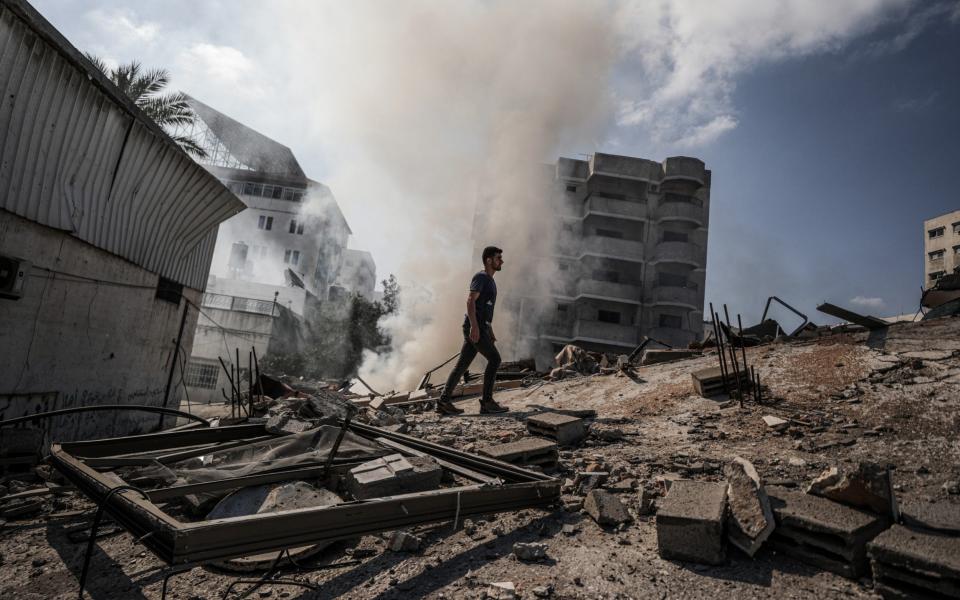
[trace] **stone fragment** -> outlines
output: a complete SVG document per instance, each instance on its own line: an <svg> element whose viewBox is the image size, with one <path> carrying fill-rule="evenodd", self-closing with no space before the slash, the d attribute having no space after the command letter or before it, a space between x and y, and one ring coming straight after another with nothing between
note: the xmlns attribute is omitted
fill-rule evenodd
<svg viewBox="0 0 960 600"><path fill-rule="evenodd" d="M726 506L727 485L723 483L702 482L689 480L678 480L673 482L669 493L658 507L656 520L658 549L662 558L709 564L722 564L726 558L723 529Z"/></svg>
<svg viewBox="0 0 960 600"><path fill-rule="evenodd" d="M526 422L527 428L530 433L554 439L559 446L568 446L576 444L587 436L587 426L584 420L573 416L556 413L544 413L529 417Z"/></svg>
<svg viewBox="0 0 960 600"><path fill-rule="evenodd" d="M284 411L270 416L265 425L266 432L277 434L294 434L303 432L316 427L312 422L298 418L292 411Z"/></svg>
<svg viewBox="0 0 960 600"><path fill-rule="evenodd" d="M532 588L531 591L535 597L540 598L549 598L553 593L553 586L549 585L544 586L537 586Z"/></svg>
<svg viewBox="0 0 960 600"><path fill-rule="evenodd" d="M485 598L491 600L515 600L517 597L515 586L513 582L496 582L489 585L485 594Z"/></svg>
<svg viewBox="0 0 960 600"><path fill-rule="evenodd" d="M31 516L41 511L43 504L42 500L30 498L18 498L10 501L0 509L0 516L6 519L16 519Z"/></svg>
<svg viewBox="0 0 960 600"><path fill-rule="evenodd" d="M765 424L769 427L776 430L784 429L789 425L789 421L772 415L766 415L762 417Z"/></svg>
<svg viewBox="0 0 960 600"><path fill-rule="evenodd" d="M943 491L950 495L960 495L960 481L946 481L941 487Z"/></svg>
<svg viewBox="0 0 960 600"><path fill-rule="evenodd" d="M519 560L528 561L536 561L546 557L547 545L542 543L528 543L516 542L513 547L513 553Z"/></svg>
<svg viewBox="0 0 960 600"><path fill-rule="evenodd" d="M913 530L900 525L896 525L875 538L867 545L876 589L886 598L960 598L960 537L948 536Z"/></svg>
<svg viewBox="0 0 960 600"><path fill-rule="evenodd" d="M616 525L630 520L631 518L626 508L616 495L610 493L602 490L593 490L587 496L584 502L584 509L599 525Z"/></svg>
<svg viewBox="0 0 960 600"><path fill-rule="evenodd" d="M775 549L802 561L850 578L858 578L867 570L866 543L889 526L889 520L866 511L846 506L821 497L781 488L768 487L767 491L776 522L776 527L767 544Z"/></svg>
<svg viewBox="0 0 960 600"><path fill-rule="evenodd" d="M389 550L396 552L414 552L418 550L422 543L422 539L408 532L399 530L392 533L388 544Z"/></svg>
<svg viewBox="0 0 960 600"><path fill-rule="evenodd" d="M652 491L646 488L641 488L638 495L638 502L637 511L639 515L644 516L653 515L656 511L655 501L656 496Z"/></svg>
<svg viewBox="0 0 960 600"><path fill-rule="evenodd" d="M814 480L807 489L807 493L824 497L849 506L869 509L879 514L888 516L895 521L899 519L896 498L893 491L889 468L874 463L860 462L854 470L842 471L836 467L829 468Z"/></svg>
<svg viewBox="0 0 960 600"><path fill-rule="evenodd" d="M359 500L430 490L440 486L443 471L439 464L432 457L405 457L399 454L392 454L357 466L350 470L346 478L345 487L353 497Z"/></svg>
<svg viewBox="0 0 960 600"><path fill-rule="evenodd" d="M731 543L752 557L775 529L775 521L765 489L755 468L750 462L740 457L736 457L724 467L724 473L728 484L727 493L730 516L728 531L728 538Z"/></svg>
<svg viewBox="0 0 960 600"><path fill-rule="evenodd" d="M603 488L612 493L629 493L636 487L636 480L628 478L629 479L623 479L617 482L608 484Z"/></svg>
<svg viewBox="0 0 960 600"><path fill-rule="evenodd" d="M624 432L619 429L602 429L596 431L594 435L602 441L609 442L615 442L623 440L625 436Z"/></svg>
<svg viewBox="0 0 960 600"><path fill-rule="evenodd" d="M604 484L609 477L609 473L605 471L593 471L589 472L579 472L575 475L574 486L578 494L585 495Z"/></svg>

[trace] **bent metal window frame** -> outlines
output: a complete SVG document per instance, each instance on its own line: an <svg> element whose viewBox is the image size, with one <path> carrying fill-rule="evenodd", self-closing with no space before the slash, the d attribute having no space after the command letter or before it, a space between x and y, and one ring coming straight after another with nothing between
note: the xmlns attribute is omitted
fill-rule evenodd
<svg viewBox="0 0 960 600"><path fill-rule="evenodd" d="M160 504L172 498L205 491L230 489L283 481L326 478L322 464L217 481L146 490L146 499L135 491L120 491L109 498L103 510L169 565L200 563L385 532L409 526L522 509L549 506L559 500L561 483L557 479L501 461L472 454L364 424L350 422L349 430L407 456L431 455L448 471L474 482L468 485L346 503L328 507L299 509L198 522L183 522L162 511ZM100 440L57 443L51 444L51 463L86 496L100 505L112 490L127 483L103 467L135 464L137 453L147 457L158 452L217 445L270 436L262 424L181 430ZM357 465L334 463L333 473Z"/></svg>

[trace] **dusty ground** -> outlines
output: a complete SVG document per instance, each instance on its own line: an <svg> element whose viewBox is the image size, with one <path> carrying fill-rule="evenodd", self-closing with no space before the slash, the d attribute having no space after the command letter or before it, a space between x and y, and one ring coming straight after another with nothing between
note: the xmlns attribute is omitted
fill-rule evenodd
<svg viewBox="0 0 960 600"><path fill-rule="evenodd" d="M644 485L671 478L720 479L722 463L735 454L752 460L766 480L802 485L829 465L866 459L891 463L899 499L959 503L956 486L960 477L960 318L892 326L885 334L836 336L812 342L768 345L748 350L748 358L761 374L768 393L765 405L725 403L694 396L689 372L716 364L714 355L639 369L638 377L594 376L500 393L497 399L513 411L501 417L477 416L477 401L461 401L468 415L439 419L431 413L407 415L412 434L467 450L524 435L524 417L544 407L597 410L593 431L618 429L626 435L620 442L604 442L594 436L579 448L562 451L560 477L568 480L594 462L612 473L608 486L631 478ZM386 549L385 537L373 536L337 544L305 564L303 571L285 571L283 576L320 585L320 592L273 584L253 592L254 597L311 598L483 598L489 582L514 581L520 597L531 598L548 588L553 598L874 598L869 580L850 581L763 549L754 560L732 551L727 565L708 567L663 560L657 554L654 518L638 516L619 530L603 529L576 508L578 499L567 486L563 507L487 516L454 530L451 522L413 530L426 541L418 553L395 553ZM69 541L66 531L88 521L90 504L74 495L48 499L41 516L7 523L0 534L0 598L75 598L84 544ZM123 532L98 541L89 588L91 598L158 598L165 566ZM173 578L168 598L220 598L236 577L199 568ZM510 552L517 541L538 541L548 545L548 560L535 563L518 562ZM766 413L794 420L786 432L771 432L760 418ZM638 500L636 491L619 496L633 511ZM49 518L68 510L86 510L83 516Z"/></svg>

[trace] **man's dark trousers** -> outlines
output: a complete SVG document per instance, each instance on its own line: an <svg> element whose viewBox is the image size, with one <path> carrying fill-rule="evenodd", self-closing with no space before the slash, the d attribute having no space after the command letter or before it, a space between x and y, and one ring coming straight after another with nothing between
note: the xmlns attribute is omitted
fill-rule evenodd
<svg viewBox="0 0 960 600"><path fill-rule="evenodd" d="M487 361L484 377L481 403L493 402L493 389L497 370L501 362L501 357L493 341L490 337L490 327L485 325L480 327L480 334L479 339L475 344L469 340L469 326L463 327L464 341L458 361L449 376L441 398L448 400L460 379L464 374L478 353L484 356Z"/></svg>

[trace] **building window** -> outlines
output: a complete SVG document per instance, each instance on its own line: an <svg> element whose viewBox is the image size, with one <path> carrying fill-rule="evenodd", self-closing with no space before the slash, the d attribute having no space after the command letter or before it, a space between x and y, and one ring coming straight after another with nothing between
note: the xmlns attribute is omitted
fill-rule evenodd
<svg viewBox="0 0 960 600"><path fill-rule="evenodd" d="M568 312L569 305L565 304L557 304L557 311L559 315L561 315L565 316Z"/></svg>
<svg viewBox="0 0 960 600"><path fill-rule="evenodd" d="M933 272L929 274L929 280L932 281L936 281L938 280L945 275L945 271L940 270L942 271L939 271Z"/></svg>
<svg viewBox="0 0 960 600"><path fill-rule="evenodd" d="M592 279L599 281L615 283L619 283L619 272L611 270L594 270L592 273Z"/></svg>
<svg viewBox="0 0 960 600"><path fill-rule="evenodd" d="M566 191L569 192L576 192L577 190L577 186L573 185L567 185L566 187Z"/></svg>
<svg viewBox="0 0 960 600"><path fill-rule="evenodd" d="M928 238L931 239L943 236L945 231L945 227L939 227L934 229L928 230Z"/></svg>
<svg viewBox="0 0 960 600"><path fill-rule="evenodd" d="M608 199L626 201L626 195L624 194L601 191L596 194L599 197Z"/></svg>
<svg viewBox="0 0 960 600"><path fill-rule="evenodd" d="M216 387L219 370L216 365L200 363L190 361L187 366L185 377L185 382L187 386L206 389L215 389Z"/></svg>
<svg viewBox="0 0 960 600"><path fill-rule="evenodd" d="M678 329L682 328L682 319L680 316L664 314L659 315L659 326L661 327Z"/></svg>
<svg viewBox="0 0 960 600"><path fill-rule="evenodd" d="M599 228L595 230L595 235L597 236L613 238L621 239L624 237L623 232L616 230L601 229Z"/></svg>
<svg viewBox="0 0 960 600"><path fill-rule="evenodd" d="M299 264L300 252L297 250L291 250L287 249L289 250L285 250L284 259L284 263L296 266Z"/></svg>
<svg viewBox="0 0 960 600"><path fill-rule="evenodd" d="M657 282L659 286L673 287L687 287L688 284L686 275L666 272L659 272Z"/></svg>
<svg viewBox="0 0 960 600"><path fill-rule="evenodd" d="M619 324L621 320L621 316L619 312L615 311L610 311L600 309L602 310L598 310L598 321L604 322L608 323Z"/></svg>
<svg viewBox="0 0 960 600"><path fill-rule="evenodd" d="M658 184L650 183L648 189L649 193L658 193L659 191L659 186Z"/></svg>
<svg viewBox="0 0 960 600"><path fill-rule="evenodd" d="M687 233L683 232L668 231L663 231L662 240L664 242L688 242L688 237Z"/></svg>
<svg viewBox="0 0 960 600"><path fill-rule="evenodd" d="M155 297L175 304L179 305L180 299L182 295L183 285L161 276L158 281Z"/></svg>
<svg viewBox="0 0 960 600"><path fill-rule="evenodd" d="M955 235L960 235L960 222L954 222L956 223L952 223L952 228Z"/></svg>
<svg viewBox="0 0 960 600"><path fill-rule="evenodd" d="M258 221L258 228L264 230L271 230L273 222L273 216L268 216L260 215Z"/></svg>
<svg viewBox="0 0 960 600"><path fill-rule="evenodd" d="M935 261L944 259L945 254L945 250L940 250L927 253L930 261Z"/></svg>
<svg viewBox="0 0 960 600"><path fill-rule="evenodd" d="M304 226L302 222L299 223L294 219L290 221L289 229L289 233L302 235L304 231Z"/></svg>

